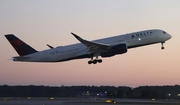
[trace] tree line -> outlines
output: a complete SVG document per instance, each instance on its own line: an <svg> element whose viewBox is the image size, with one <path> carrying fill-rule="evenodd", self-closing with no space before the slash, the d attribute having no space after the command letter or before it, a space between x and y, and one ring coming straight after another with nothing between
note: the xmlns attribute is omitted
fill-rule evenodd
<svg viewBox="0 0 180 105"><path fill-rule="evenodd" d="M121 86L117 87L113 86L60 86L62 87L54 86L37 86L33 85L25 86L16 86L0 85L0 97L97 97L116 98L132 98L151 99L153 98L158 99L180 99L180 87L179 85L169 86L142 86L134 88L129 87L125 86Z"/></svg>

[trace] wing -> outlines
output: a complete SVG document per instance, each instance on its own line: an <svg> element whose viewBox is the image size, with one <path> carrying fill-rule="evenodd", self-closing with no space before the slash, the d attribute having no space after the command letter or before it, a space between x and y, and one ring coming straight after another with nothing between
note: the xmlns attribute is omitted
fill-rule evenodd
<svg viewBox="0 0 180 105"><path fill-rule="evenodd" d="M90 52L94 53L108 51L109 50L111 46L106 44L99 43L88 41L84 39L83 39L77 35L73 33L71 33L74 37L82 43L88 48Z"/></svg>

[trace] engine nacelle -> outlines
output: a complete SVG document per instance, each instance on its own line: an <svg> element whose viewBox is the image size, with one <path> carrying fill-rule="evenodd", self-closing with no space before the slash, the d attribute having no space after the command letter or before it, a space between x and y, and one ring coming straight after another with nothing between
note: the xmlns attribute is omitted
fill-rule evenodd
<svg viewBox="0 0 180 105"><path fill-rule="evenodd" d="M127 48L126 44L120 44L115 46L114 47L113 45L109 51L102 53L101 54L102 57L109 57L113 56L117 54L122 54L127 52Z"/></svg>

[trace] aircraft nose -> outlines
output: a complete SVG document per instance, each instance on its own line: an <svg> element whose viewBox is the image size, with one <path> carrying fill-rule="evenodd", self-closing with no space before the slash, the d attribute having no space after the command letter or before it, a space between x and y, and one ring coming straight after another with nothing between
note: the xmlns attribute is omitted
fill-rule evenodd
<svg viewBox="0 0 180 105"><path fill-rule="evenodd" d="M166 40L168 40L172 38L172 37L168 32L167 34L164 30L163 33L165 35L163 35Z"/></svg>
<svg viewBox="0 0 180 105"><path fill-rule="evenodd" d="M168 36L169 34L169 39L173 38L172 37L169 33Z"/></svg>
<svg viewBox="0 0 180 105"><path fill-rule="evenodd" d="M169 34L168 33L166 37L168 38L166 39L171 39L173 37Z"/></svg>

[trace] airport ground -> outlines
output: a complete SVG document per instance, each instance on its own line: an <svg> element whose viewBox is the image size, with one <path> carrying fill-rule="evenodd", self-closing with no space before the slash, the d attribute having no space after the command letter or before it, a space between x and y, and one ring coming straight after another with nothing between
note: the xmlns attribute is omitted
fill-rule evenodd
<svg viewBox="0 0 180 105"><path fill-rule="evenodd" d="M106 105L110 104L125 105L180 105L180 100L156 100L134 99L114 99L96 98L32 98L28 97L30 98L0 98L0 105Z"/></svg>

